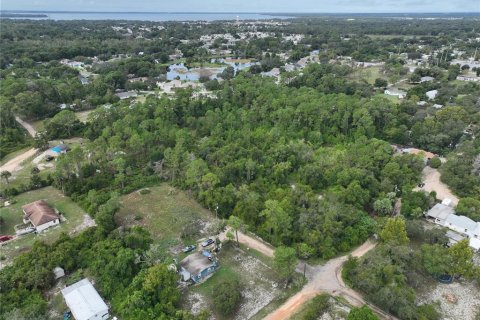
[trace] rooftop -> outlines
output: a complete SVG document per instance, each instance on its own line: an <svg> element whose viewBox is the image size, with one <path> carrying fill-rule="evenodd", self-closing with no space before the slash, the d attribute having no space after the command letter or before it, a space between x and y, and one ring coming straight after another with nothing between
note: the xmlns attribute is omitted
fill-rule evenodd
<svg viewBox="0 0 480 320"><path fill-rule="evenodd" d="M102 315L108 312L108 307L88 279L83 279L70 286L65 288L61 291L66 303L70 309L73 315L76 320L85 320L90 319L96 315Z"/></svg>
<svg viewBox="0 0 480 320"><path fill-rule="evenodd" d="M438 203L427 212L427 216L435 218L441 220L446 220L449 216L454 214L455 212L453 208L449 206L439 203Z"/></svg>
<svg viewBox="0 0 480 320"><path fill-rule="evenodd" d="M191 274L193 275L197 275L198 274L203 270L213 265L213 263L205 256L201 253L199 251L188 256L181 261L180 265Z"/></svg>
<svg viewBox="0 0 480 320"><path fill-rule="evenodd" d="M23 206L21 207L25 214L24 219L29 219L34 226L38 226L60 218L60 217L53 208L51 208L45 200L39 200Z"/></svg>

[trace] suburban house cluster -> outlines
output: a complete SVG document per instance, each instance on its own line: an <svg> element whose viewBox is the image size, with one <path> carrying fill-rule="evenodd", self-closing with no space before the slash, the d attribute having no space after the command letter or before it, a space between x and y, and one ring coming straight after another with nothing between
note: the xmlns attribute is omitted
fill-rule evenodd
<svg viewBox="0 0 480 320"><path fill-rule="evenodd" d="M465 216L456 215L454 208L448 205L448 200L437 204L426 213L426 218L439 225L451 229L446 233L451 245L465 238L469 239L469 243L470 247L477 251L480 250L480 222L476 222Z"/></svg>

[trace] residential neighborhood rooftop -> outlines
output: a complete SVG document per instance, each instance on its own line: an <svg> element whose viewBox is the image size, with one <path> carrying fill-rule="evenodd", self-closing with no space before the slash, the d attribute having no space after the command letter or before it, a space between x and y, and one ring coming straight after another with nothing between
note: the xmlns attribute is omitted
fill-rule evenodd
<svg viewBox="0 0 480 320"><path fill-rule="evenodd" d="M22 207L24 214L24 219L29 219L34 226L38 226L46 223L60 218L60 217L53 208L51 208L45 200L39 200L23 206Z"/></svg>

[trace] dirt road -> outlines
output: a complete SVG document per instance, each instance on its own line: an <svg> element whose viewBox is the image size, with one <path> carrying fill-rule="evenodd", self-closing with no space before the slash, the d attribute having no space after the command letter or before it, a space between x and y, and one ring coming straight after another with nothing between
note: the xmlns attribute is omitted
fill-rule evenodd
<svg viewBox="0 0 480 320"><path fill-rule="evenodd" d="M37 149L33 148L32 148L21 154L10 160L2 166L0 168L0 172L3 171L8 171L12 173L20 169L21 169L21 164L29 158L33 156L37 151Z"/></svg>
<svg viewBox="0 0 480 320"><path fill-rule="evenodd" d="M254 249L269 257L273 257L274 250L275 249L262 240L245 234L240 231L238 231L238 241L243 244L250 248ZM227 239L226 234L228 230L226 232L222 232L219 236L219 238L222 242ZM230 231L235 235L235 231L231 230Z"/></svg>
<svg viewBox="0 0 480 320"><path fill-rule="evenodd" d="M27 130L29 134L33 137L37 134L36 130L33 127L33 126L28 123L24 121L20 118L17 116L15 116L15 120Z"/></svg>
<svg viewBox="0 0 480 320"><path fill-rule="evenodd" d="M442 200L447 198L451 199L453 204L457 205L459 200L457 196L454 195L447 185L440 181L441 173L436 169L426 166L422 172L422 181L425 185L421 188L416 188L413 190L424 190L428 192L435 191L438 199Z"/></svg>
<svg viewBox="0 0 480 320"><path fill-rule="evenodd" d="M287 319L296 312L299 311L302 305L320 293L327 293L336 296L342 296L351 304L355 306L361 306L366 304L379 315L383 319L396 319L387 314L377 307L365 301L359 293L346 286L341 277L341 270L344 263L348 258L348 254L328 261L325 265L317 266L311 266L302 262L297 266L297 271L302 273L305 267L308 282L299 293L293 296L277 309L264 318L268 320L276 320ZM252 236L247 235L239 231L238 234L239 242L262 253L262 254L273 258L274 248L260 239ZM354 250L351 255L355 257L361 257L376 246L375 242L369 240ZM218 236L221 241L226 240L226 231Z"/></svg>
<svg viewBox="0 0 480 320"><path fill-rule="evenodd" d="M37 149L33 148L32 148L17 156L6 163L2 166L0 168L0 172L3 171L8 171L12 173L21 169L21 164L29 158L33 156L37 151ZM17 116L15 118L17 122L25 128L32 137L35 137L36 133L37 133L35 129L28 123L24 121Z"/></svg>
<svg viewBox="0 0 480 320"><path fill-rule="evenodd" d="M308 282L302 290L288 300L279 308L263 319L268 320L278 320L287 319L295 313L298 312L303 304L315 296L321 293L326 293L335 296L341 296L347 300L351 305L360 307L366 304L373 310L383 319L396 319L396 318L384 312L379 308L365 301L359 293L346 286L341 277L341 270L344 263L349 257L346 255L328 261L325 265L319 266L311 266L307 265L307 275ZM375 247L377 244L370 240L363 244L350 254L355 257L360 257Z"/></svg>

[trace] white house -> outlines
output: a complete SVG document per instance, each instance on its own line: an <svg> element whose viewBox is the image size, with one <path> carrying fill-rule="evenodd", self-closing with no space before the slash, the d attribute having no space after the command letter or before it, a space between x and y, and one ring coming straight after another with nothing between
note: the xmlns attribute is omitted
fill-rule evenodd
<svg viewBox="0 0 480 320"><path fill-rule="evenodd" d="M405 97L407 93L404 91L397 89L393 88L389 88L384 91L384 94L392 96L396 96L400 99L406 98Z"/></svg>
<svg viewBox="0 0 480 320"><path fill-rule="evenodd" d="M76 320L104 320L109 318L109 312L108 307L88 279L83 279L70 286L63 289L61 291L66 303Z"/></svg>
<svg viewBox="0 0 480 320"><path fill-rule="evenodd" d="M448 228L458 234L456 235L452 232L447 232L447 236L450 240L450 243L455 243L464 238L468 238L470 247L476 250L480 250L480 222L476 222L469 218L468 217L456 215L453 208L443 203L438 203L426 213L426 217L430 219L437 224Z"/></svg>
<svg viewBox="0 0 480 320"><path fill-rule="evenodd" d="M431 218L435 223L439 225L444 226L447 219L450 215L455 214L455 212L453 208L449 206L444 204L439 203L432 207L426 214L427 218Z"/></svg>
<svg viewBox="0 0 480 320"><path fill-rule="evenodd" d="M438 90L430 90L432 91L427 91L426 94L429 99L430 100L431 100L435 99L438 93Z"/></svg>
<svg viewBox="0 0 480 320"><path fill-rule="evenodd" d="M60 224L60 216L56 210L50 207L46 201L42 200L39 200L32 203L22 206L22 208L24 215L23 219L24 223L31 223L34 227L36 232L39 233L50 227Z"/></svg>

